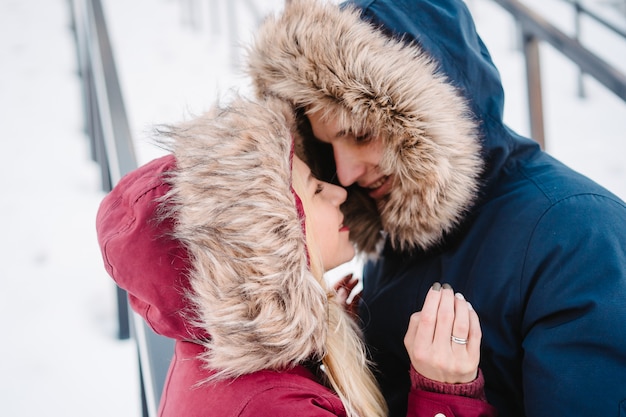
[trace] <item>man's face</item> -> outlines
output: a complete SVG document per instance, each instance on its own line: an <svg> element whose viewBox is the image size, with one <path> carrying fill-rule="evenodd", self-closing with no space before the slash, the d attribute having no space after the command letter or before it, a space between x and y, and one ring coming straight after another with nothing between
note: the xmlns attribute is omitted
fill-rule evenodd
<svg viewBox="0 0 626 417"><path fill-rule="evenodd" d="M380 172L379 165L382 159L384 147L382 141L367 132L353 132L340 126L337 119L323 120L320 112L307 114L313 133L317 139L332 146L334 158L336 165L338 181L345 187L355 184L367 190L370 197L376 200L380 199L390 192L392 184L392 176L386 175Z"/></svg>

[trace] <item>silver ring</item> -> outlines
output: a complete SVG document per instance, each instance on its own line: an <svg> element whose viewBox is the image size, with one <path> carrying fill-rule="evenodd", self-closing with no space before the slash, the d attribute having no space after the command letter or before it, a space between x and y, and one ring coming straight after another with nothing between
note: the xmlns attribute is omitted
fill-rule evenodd
<svg viewBox="0 0 626 417"><path fill-rule="evenodd" d="M460 338L453 335L451 337L451 341L458 344L462 345L466 345L468 343L468 339Z"/></svg>

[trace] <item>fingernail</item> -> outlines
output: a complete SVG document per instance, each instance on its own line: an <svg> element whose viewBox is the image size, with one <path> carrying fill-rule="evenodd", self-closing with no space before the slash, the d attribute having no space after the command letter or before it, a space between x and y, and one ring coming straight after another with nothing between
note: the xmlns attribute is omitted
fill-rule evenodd
<svg viewBox="0 0 626 417"><path fill-rule="evenodd" d="M464 296L460 293L458 291L456 294L455 292L455 297L460 300L464 300Z"/></svg>
<svg viewBox="0 0 626 417"><path fill-rule="evenodd" d="M472 310L473 312L474 309L470 302L467 302L469 310Z"/></svg>
<svg viewBox="0 0 626 417"><path fill-rule="evenodd" d="M445 282L442 286L443 289L449 289L451 290L452 288L450 284L446 283Z"/></svg>
<svg viewBox="0 0 626 417"><path fill-rule="evenodd" d="M438 282L434 282L432 286L432 290L436 291L440 291L441 287L441 284Z"/></svg>

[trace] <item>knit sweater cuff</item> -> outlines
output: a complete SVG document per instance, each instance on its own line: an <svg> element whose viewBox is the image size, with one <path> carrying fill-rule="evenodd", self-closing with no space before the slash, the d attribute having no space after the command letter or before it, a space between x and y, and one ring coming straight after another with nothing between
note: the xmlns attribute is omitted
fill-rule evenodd
<svg viewBox="0 0 626 417"><path fill-rule="evenodd" d="M484 378L481 370L479 369L477 378L471 382L467 383L452 384L448 383L444 383L432 380L425 377L420 374L411 366L410 375L412 389L418 389L438 393L462 396L486 401L486 398L484 390Z"/></svg>

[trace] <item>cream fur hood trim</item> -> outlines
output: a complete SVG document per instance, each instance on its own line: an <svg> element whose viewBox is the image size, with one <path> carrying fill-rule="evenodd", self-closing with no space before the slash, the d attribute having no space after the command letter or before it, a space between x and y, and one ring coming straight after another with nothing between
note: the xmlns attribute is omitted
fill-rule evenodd
<svg viewBox="0 0 626 417"><path fill-rule="evenodd" d="M304 232L291 189L291 132L287 126L293 126L293 117L288 106L278 101L256 104L240 99L225 109L215 110L180 125L166 128L162 133L169 139L178 167L166 178L172 188L164 200L167 214L175 219L175 237L183 242L189 253L191 265L190 282L192 290L189 296L193 309L191 320L211 335L211 339L203 342L208 349L204 359L209 367L219 371L217 377L233 377L263 369L284 369L311 358L323 356L326 336L326 293L309 271Z"/></svg>
<svg viewBox="0 0 626 417"><path fill-rule="evenodd" d="M388 234L393 245L402 249L427 249L440 242L444 235L453 231L475 200L482 163L476 127L469 109L461 95L437 71L437 67L418 46L390 38L359 17L359 12L351 8L341 9L336 4L307 0L292 0L281 15L269 17L263 24L249 53L249 72L259 95L279 97L295 107L314 111L324 109L331 115L338 115L343 127L357 133L370 133L386 143L386 152L380 164L382 173L395 175L395 184L390 195L376 206L371 202L362 203L364 195L351 192L344 210L354 239L361 250L372 252L379 241L381 228Z"/></svg>

